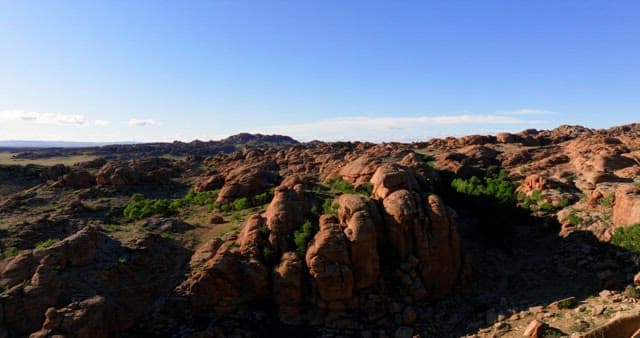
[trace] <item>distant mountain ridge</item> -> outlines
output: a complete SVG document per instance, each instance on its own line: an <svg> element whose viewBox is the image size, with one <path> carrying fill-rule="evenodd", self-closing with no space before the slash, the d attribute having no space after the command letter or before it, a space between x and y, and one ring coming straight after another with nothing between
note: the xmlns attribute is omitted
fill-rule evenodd
<svg viewBox="0 0 640 338"><path fill-rule="evenodd" d="M211 156L223 153L229 153L249 145L290 146L300 142L288 136L241 133L218 141L205 141L195 140L187 143L179 141L170 142L140 143L90 143L84 146L82 142L73 142L21 141L0 141L0 148L16 153L13 158L24 159L30 159L45 158L55 156L66 156L82 154L88 154L110 158L118 158L125 159L143 156L161 156L165 155L180 156ZM7 142L13 145L3 145L3 142Z"/></svg>
<svg viewBox="0 0 640 338"><path fill-rule="evenodd" d="M137 142L130 141L118 142L91 142L69 141L49 141L27 140L5 140L0 142L0 148L69 148L92 147L96 147L108 145L121 144L136 144Z"/></svg>

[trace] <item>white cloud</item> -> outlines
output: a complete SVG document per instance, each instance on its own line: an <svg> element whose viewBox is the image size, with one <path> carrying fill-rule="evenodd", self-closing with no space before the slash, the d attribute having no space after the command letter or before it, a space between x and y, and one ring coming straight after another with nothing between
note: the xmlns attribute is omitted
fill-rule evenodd
<svg viewBox="0 0 640 338"><path fill-rule="evenodd" d="M476 133L480 130L491 130L495 132L520 130L529 125L545 123L542 121L536 121L523 119L518 117L495 114L487 115L462 114L462 115L425 116L411 117L350 117L331 119L307 123L267 127L253 132L285 134L303 141L308 141L313 139L328 140L363 140L376 142L381 141L411 141L453 135L462 135L472 133Z"/></svg>
<svg viewBox="0 0 640 338"><path fill-rule="evenodd" d="M153 119L134 119L136 118L128 120L128 125L131 126L155 126L159 125L159 123Z"/></svg>
<svg viewBox="0 0 640 338"><path fill-rule="evenodd" d="M0 112L0 121L22 121L35 123L65 125L82 125L86 123L84 115L72 114L47 113L31 112L21 110L4 110Z"/></svg>
<svg viewBox="0 0 640 338"><path fill-rule="evenodd" d="M554 115L557 113L552 111L539 109L518 109L520 110L508 111L502 111L497 113L497 114L502 115L518 115L524 116L545 115Z"/></svg>
<svg viewBox="0 0 640 338"><path fill-rule="evenodd" d="M105 120L95 120L94 123L96 126L107 126L111 124L111 121Z"/></svg>

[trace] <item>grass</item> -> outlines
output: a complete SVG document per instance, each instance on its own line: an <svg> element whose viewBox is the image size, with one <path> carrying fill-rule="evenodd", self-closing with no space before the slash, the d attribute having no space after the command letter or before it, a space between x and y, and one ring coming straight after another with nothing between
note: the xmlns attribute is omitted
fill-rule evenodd
<svg viewBox="0 0 640 338"><path fill-rule="evenodd" d="M56 239L53 239L51 238L37 243L36 242L35 248L38 249L45 249L51 246L60 240Z"/></svg>
<svg viewBox="0 0 640 338"><path fill-rule="evenodd" d="M47 166L51 166L57 164L64 164L62 165L70 166L80 162L84 162L94 160L99 156L89 155L84 155L62 156L45 158L35 159L19 159L13 158L14 153L6 152L0 152L0 165L26 165L30 164Z"/></svg>

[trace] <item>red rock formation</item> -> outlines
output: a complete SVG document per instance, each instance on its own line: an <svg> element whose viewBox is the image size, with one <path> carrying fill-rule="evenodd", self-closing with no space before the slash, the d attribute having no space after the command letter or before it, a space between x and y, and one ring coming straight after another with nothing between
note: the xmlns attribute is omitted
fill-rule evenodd
<svg viewBox="0 0 640 338"><path fill-rule="evenodd" d="M354 284L353 273L350 264L348 249L344 239L344 235L336 219L327 215L323 215L320 220L320 229L309 245L306 255L306 261L313 284L320 301L320 306L331 306L331 303L350 300L352 297Z"/></svg>
<svg viewBox="0 0 640 338"><path fill-rule="evenodd" d="M618 188L615 193L615 202L613 208L613 212L612 221L614 226L618 227L630 225L637 223L640 223L640 188L633 186L625 185Z"/></svg>
<svg viewBox="0 0 640 338"><path fill-rule="evenodd" d="M273 280L274 298L278 306L278 316L283 323L292 324L296 324L300 322L302 312L303 292L303 285L302 283L304 271L304 267L302 259L294 252L287 252L282 255L279 265L273 270Z"/></svg>

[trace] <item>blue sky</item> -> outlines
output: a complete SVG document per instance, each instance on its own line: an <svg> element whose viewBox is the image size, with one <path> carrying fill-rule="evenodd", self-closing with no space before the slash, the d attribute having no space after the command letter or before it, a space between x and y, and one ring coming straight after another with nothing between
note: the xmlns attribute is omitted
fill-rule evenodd
<svg viewBox="0 0 640 338"><path fill-rule="evenodd" d="M286 134L302 140L414 140L453 135L552 128L560 124L580 124L591 127L606 127L640 120L640 1L206 1L0 1L0 139L100 141L156 141L216 139L242 131Z"/></svg>

